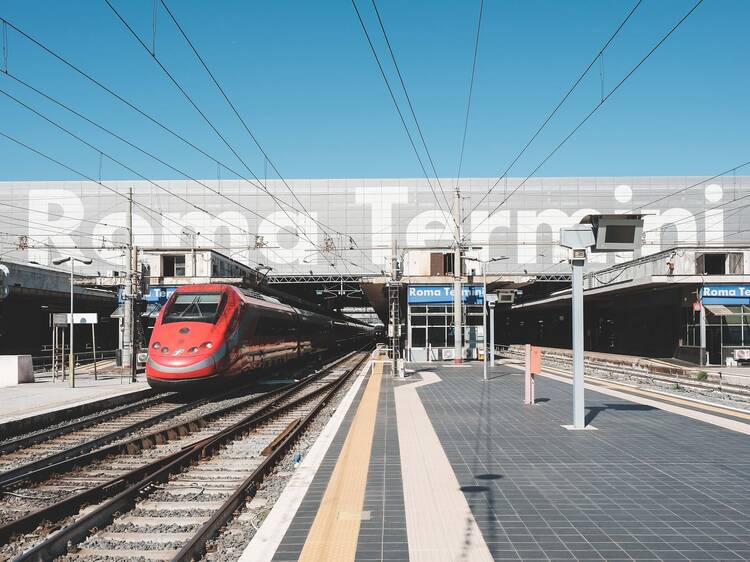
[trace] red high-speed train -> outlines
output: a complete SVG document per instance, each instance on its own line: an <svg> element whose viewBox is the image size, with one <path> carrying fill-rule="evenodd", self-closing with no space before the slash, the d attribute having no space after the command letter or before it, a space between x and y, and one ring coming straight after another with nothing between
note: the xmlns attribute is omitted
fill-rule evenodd
<svg viewBox="0 0 750 562"><path fill-rule="evenodd" d="M215 284L182 286L176 290L161 310L154 326L149 346L146 370L148 383L154 388L176 390L215 379L249 374L262 367L341 347L353 345L373 336L374 330L368 325L312 312L283 304L276 299L229 285Z"/></svg>

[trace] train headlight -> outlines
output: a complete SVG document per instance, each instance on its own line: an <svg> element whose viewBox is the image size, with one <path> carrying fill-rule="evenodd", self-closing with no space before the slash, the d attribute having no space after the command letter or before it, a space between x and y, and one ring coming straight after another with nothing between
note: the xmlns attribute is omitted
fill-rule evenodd
<svg viewBox="0 0 750 562"><path fill-rule="evenodd" d="M160 342L156 342L152 345L153 349L158 350L161 346Z"/></svg>
<svg viewBox="0 0 750 562"><path fill-rule="evenodd" d="M210 349L213 347L213 343L209 341L210 342L205 342L201 344L202 349L203 348Z"/></svg>
<svg viewBox="0 0 750 562"><path fill-rule="evenodd" d="M166 354L169 353L169 348L167 347L162 347L161 349L162 353Z"/></svg>
<svg viewBox="0 0 750 562"><path fill-rule="evenodd" d="M188 352L191 353L196 353L198 350L198 348L194 346L194 347L189 348Z"/></svg>

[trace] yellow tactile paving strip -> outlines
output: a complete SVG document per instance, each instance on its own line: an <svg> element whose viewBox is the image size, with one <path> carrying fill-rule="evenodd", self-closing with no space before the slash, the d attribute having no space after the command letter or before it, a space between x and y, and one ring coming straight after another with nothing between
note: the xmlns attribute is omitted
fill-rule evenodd
<svg viewBox="0 0 750 562"><path fill-rule="evenodd" d="M383 363L374 362L371 376L363 395L318 511L300 556L300 562L339 562L354 561L356 553L366 486L383 370Z"/></svg>

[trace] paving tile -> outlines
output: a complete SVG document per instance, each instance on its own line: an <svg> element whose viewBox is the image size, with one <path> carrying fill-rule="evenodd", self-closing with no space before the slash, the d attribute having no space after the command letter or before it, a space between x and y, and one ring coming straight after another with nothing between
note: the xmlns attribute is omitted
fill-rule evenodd
<svg viewBox="0 0 750 562"><path fill-rule="evenodd" d="M443 381L419 389L420 396L461 485L472 487L473 493L465 492L468 503L491 549L493 536L502 531L512 546L530 555L568 551L567 559L654 559L669 557L684 560L693 556L741 559L740 553L750 552L750 490L746 476L750 470L750 441L746 436L680 416L586 390L587 407L596 413L594 424L600 431L580 433L564 431L559 425L570 421L572 387L541 377L537 380L537 396L550 399L535 407L522 407L522 377L495 376L487 383L481 382L481 365L456 370L433 364L416 366L437 372ZM510 374L508 367L494 367L494 375ZM705 542L695 543L705 531Z"/></svg>

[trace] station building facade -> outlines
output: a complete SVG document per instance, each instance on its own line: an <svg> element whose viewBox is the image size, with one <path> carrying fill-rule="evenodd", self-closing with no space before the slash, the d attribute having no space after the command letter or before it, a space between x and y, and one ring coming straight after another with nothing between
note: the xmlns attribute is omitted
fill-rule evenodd
<svg viewBox="0 0 750 562"><path fill-rule="evenodd" d="M48 265L62 253L92 258L93 264L80 272L101 275L124 269L129 189L134 191L134 243L140 247L185 248L181 256L162 265L177 275L191 268L191 247L212 248L236 262L253 268L270 267L274 277L359 282L382 320L388 314L386 284L394 239L403 264L428 248L450 248L455 236L449 205L451 193L441 193L437 182L410 178L360 179L268 180L262 187L240 180L205 180L200 183L184 180L118 181L2 182L0 200L6 225L3 244L10 259ZM648 355L689 355L695 341L696 321L690 322L691 296L705 283L742 284L747 266L737 278L710 279L693 267L694 282L664 290L643 286L640 293L621 285L630 272L596 288L597 278L620 274L618 267L653 257L665 269L667 253L689 247L721 249L732 244L741 246L750 212L743 199L750 195L750 176L707 177L573 177L517 178L469 178L460 180L464 239L480 260L507 258L486 266L489 290L513 286L522 292L517 307L498 314L497 338L564 344L569 322L563 295L552 294L566 286L539 280L568 272L567 251L559 245L559 229L577 223L587 214L640 212L645 215L642 250L635 254L603 254L591 256L587 271L591 276L587 304L587 347ZM404 282L401 305L405 344L415 359L431 354L440 360L449 358L454 337L450 301L419 302L407 292L414 285L450 286L453 280L446 267L425 277L415 277ZM705 306L705 348L720 337L720 348L730 350L739 332L740 346L745 346L745 307L737 314L718 314ZM465 303L464 339L467 357L474 356L484 335L481 330L481 301ZM481 285L478 268L463 275L466 287ZM441 186L455 186L455 178L441 178ZM719 351L711 360L720 360L728 351ZM706 258L708 266L720 258Z"/></svg>

